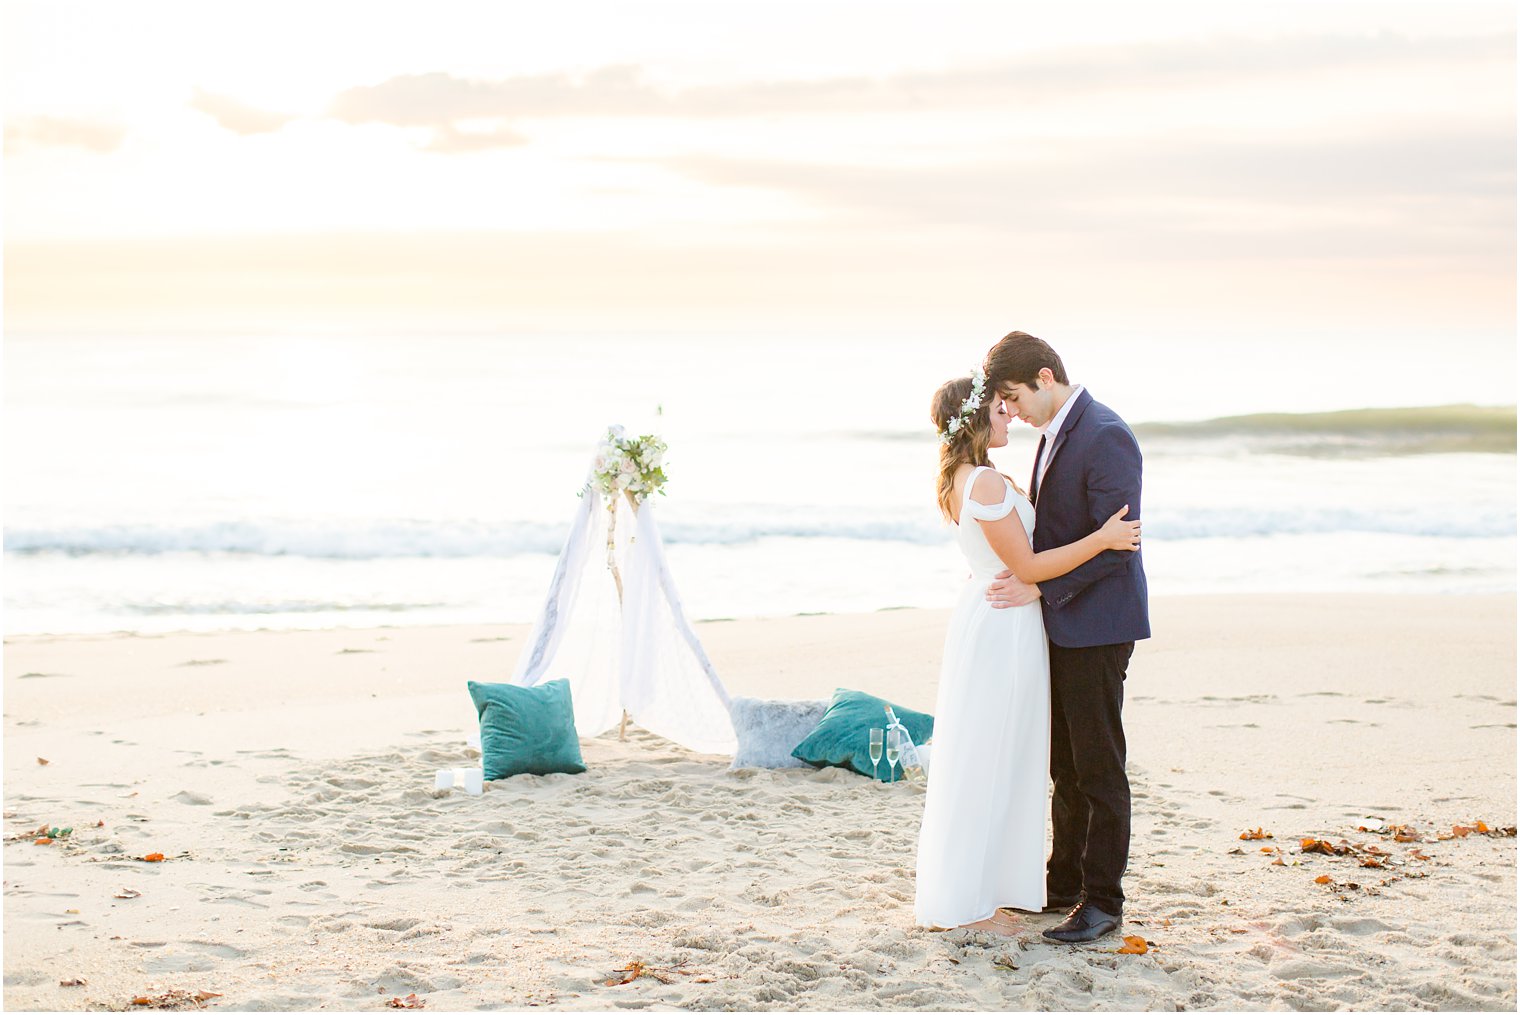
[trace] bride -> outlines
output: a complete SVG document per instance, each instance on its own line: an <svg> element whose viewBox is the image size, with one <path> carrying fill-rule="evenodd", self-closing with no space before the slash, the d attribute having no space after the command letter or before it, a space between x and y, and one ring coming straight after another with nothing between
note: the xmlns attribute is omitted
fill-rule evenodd
<svg viewBox="0 0 1520 1015"><path fill-rule="evenodd" d="M1000 907L1039 912L1045 907L1045 841L1050 719L1048 649L1039 602L997 610L984 597L987 586L1005 567L1029 585L1065 574L1106 549L1135 550L1139 543L1140 521L1124 521L1127 504L1098 531L1074 543L1039 553L1032 552L1029 535L1035 520L1033 505L1011 480L992 469L987 449L1006 446L1010 416L1000 397L988 397L980 368L975 375L946 382L935 394L930 413L942 441L937 496L942 513L957 526L956 538L972 570L949 624L935 710L934 746L918 848L915 914L918 925L942 929L965 927L1008 933L1013 929L999 918Z"/></svg>

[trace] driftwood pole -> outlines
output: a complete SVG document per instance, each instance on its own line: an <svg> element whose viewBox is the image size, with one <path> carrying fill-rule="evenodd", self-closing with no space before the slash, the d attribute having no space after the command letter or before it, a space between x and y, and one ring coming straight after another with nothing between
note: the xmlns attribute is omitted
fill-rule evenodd
<svg viewBox="0 0 1520 1015"><path fill-rule="evenodd" d="M607 543L608 557L608 566L611 573L617 590L620 612L623 604L623 586L620 571L617 565L615 555L615 531L617 515L617 501L615 497L608 499L607 508L609 512L608 539ZM630 716L624 707L619 727L619 741L626 741L626 729ZM623 490L631 509L636 515L638 504L630 491Z"/></svg>

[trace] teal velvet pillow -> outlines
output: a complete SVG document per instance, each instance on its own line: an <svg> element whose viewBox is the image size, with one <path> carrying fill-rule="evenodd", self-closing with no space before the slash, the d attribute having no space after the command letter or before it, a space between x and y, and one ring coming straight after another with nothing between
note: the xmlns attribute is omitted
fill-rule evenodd
<svg viewBox="0 0 1520 1015"><path fill-rule="evenodd" d="M582 773L586 770L579 747L568 681L561 679L530 687L508 684L486 684L468 681L467 688L478 713L480 725L483 777L489 781L520 774Z"/></svg>
<svg viewBox="0 0 1520 1015"><path fill-rule="evenodd" d="M911 710L863 692L840 688L836 690L829 708L817 726L792 752L792 756L817 767L832 766L846 767L866 776L874 775L882 781L889 781L890 767L884 757L874 772L869 753L870 729L884 729L888 722L884 709L889 703L916 745L926 743L933 734L933 716ZM897 779L903 778L899 765Z"/></svg>

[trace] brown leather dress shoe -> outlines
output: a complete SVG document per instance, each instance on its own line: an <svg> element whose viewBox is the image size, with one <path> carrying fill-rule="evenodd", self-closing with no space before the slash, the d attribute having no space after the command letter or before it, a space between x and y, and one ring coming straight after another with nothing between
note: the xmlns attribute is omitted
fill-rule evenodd
<svg viewBox="0 0 1520 1015"><path fill-rule="evenodd" d="M1043 931L1043 937L1065 943L1083 943L1095 940L1117 929L1120 922L1120 916L1104 912L1090 903L1084 901L1075 908L1067 919L1056 926Z"/></svg>

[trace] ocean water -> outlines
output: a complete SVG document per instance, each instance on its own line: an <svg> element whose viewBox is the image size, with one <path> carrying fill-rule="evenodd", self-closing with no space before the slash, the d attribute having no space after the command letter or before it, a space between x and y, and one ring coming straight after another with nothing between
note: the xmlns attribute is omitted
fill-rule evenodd
<svg viewBox="0 0 1520 1015"><path fill-rule="evenodd" d="M668 494L654 501L683 602L694 619L949 605L965 572L933 501L936 444L926 414L933 388L980 356L979 347L899 338L777 340L548 335L504 338L8 337L5 352L5 630L15 632L198 630L531 620L540 604L596 443L609 422L667 439ZM1243 381L1184 398L1146 377L1072 370L1135 426L1145 453L1145 558L1153 593L1358 592L1464 594L1515 589L1514 412L1421 410L1348 416L1322 413L1198 422L1239 409L1282 409ZM1036 435L1017 423L1013 441L994 460L1025 484Z"/></svg>

